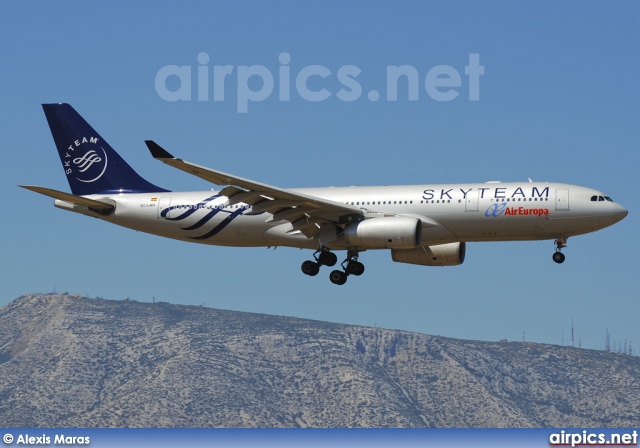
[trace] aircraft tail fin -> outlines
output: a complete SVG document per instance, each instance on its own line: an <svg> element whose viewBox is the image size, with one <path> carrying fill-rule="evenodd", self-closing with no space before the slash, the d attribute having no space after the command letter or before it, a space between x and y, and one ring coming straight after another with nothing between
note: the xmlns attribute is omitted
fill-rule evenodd
<svg viewBox="0 0 640 448"><path fill-rule="evenodd" d="M61 103L42 105L73 195L160 192L169 191L156 186L147 181L132 169L128 164L69 104Z"/></svg>

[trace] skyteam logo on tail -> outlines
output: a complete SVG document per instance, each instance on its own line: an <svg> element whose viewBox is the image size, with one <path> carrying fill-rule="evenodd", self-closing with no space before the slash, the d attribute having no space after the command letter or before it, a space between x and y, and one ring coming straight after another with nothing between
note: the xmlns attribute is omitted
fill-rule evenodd
<svg viewBox="0 0 640 448"><path fill-rule="evenodd" d="M106 170L108 162L107 152L98 144L99 139L95 137L84 137L74 141L67 149L64 158L64 164L66 175L72 175L81 182L90 183L100 179L104 174Z"/></svg>

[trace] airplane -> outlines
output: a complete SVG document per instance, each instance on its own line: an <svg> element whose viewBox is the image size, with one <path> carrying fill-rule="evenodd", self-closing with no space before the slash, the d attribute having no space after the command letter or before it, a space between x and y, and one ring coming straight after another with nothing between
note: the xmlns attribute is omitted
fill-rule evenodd
<svg viewBox="0 0 640 448"><path fill-rule="evenodd" d="M596 231L615 224L629 214L626 209L601 192L590 188L559 183L537 182L503 183L499 182L425 185L309 188L284 189L201 166L176 158L152 140L144 141L154 159L222 187L218 191L174 192L157 186L142 178L68 103L42 104L72 193L31 185L19 186L55 199L55 207L89 216L132 229L164 237L201 244L242 247L290 247L315 250L313 259L302 262L301 270L305 275L316 276L322 266L334 267L339 259L334 251L347 250L346 259L329 276L331 283L343 286L349 276L361 276L365 268L359 257L366 250L389 249L393 261L426 266L454 266L464 263L467 242L541 240L551 240L555 243L554 262L565 262L564 248L569 237Z"/></svg>

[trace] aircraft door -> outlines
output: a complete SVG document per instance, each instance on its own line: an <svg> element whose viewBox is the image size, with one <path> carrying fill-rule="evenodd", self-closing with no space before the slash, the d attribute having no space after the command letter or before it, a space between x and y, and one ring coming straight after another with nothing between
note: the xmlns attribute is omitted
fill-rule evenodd
<svg viewBox="0 0 640 448"><path fill-rule="evenodd" d="M165 218L165 219L170 217L170 209L171 197L164 197L159 199L158 206L157 217L160 218Z"/></svg>
<svg viewBox="0 0 640 448"><path fill-rule="evenodd" d="M465 211L473 211L477 212L478 210L478 206L479 190L473 190L469 191L466 195L465 202Z"/></svg>
<svg viewBox="0 0 640 448"><path fill-rule="evenodd" d="M569 189L556 189L556 211L569 211Z"/></svg>

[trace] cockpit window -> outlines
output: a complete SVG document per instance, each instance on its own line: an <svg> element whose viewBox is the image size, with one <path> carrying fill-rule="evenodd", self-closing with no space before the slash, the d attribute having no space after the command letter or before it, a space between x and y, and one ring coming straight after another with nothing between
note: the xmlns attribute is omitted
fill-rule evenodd
<svg viewBox="0 0 640 448"><path fill-rule="evenodd" d="M590 200L593 202L600 201L604 202L605 201L614 202L610 197L606 196L604 196L594 195L593 197L592 195Z"/></svg>

